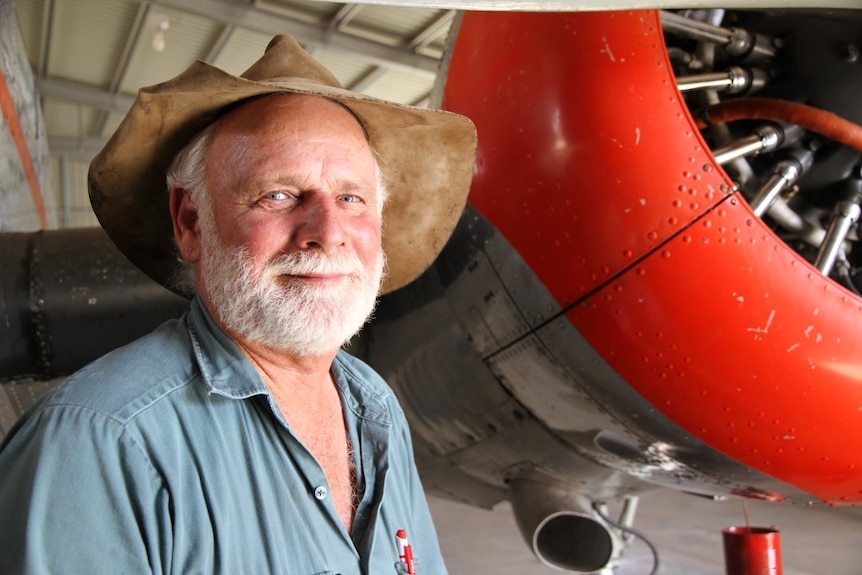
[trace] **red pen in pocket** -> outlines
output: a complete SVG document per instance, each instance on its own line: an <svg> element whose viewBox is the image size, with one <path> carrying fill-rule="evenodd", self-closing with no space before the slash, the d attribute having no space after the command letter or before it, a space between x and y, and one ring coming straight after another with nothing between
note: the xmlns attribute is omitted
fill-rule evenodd
<svg viewBox="0 0 862 575"><path fill-rule="evenodd" d="M396 540L398 551L400 561L405 564L409 575L416 575L412 549L407 538L406 530L402 529L399 529L396 534Z"/></svg>

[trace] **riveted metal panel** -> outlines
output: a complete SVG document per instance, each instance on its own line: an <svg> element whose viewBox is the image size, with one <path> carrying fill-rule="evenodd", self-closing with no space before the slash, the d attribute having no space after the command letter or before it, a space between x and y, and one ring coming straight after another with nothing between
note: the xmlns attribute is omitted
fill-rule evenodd
<svg viewBox="0 0 862 575"><path fill-rule="evenodd" d="M546 14L470 13L463 16L451 61L443 107L470 116L477 125L480 144L471 202L504 234L564 308L594 290L706 212L729 191L678 94L668 61L657 12Z"/></svg>
<svg viewBox="0 0 862 575"><path fill-rule="evenodd" d="M633 388L690 433L737 460L834 504L862 502L862 457L849 438L862 432L862 340L858 336L862 313L862 302L814 269L764 227L744 202L733 196L626 273L568 313L568 317L598 351Z"/></svg>

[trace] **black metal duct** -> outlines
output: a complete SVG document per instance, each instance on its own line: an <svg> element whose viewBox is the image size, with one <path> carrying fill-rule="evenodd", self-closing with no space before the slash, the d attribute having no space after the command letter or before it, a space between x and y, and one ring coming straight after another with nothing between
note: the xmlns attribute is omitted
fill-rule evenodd
<svg viewBox="0 0 862 575"><path fill-rule="evenodd" d="M167 319L178 316L188 308L188 301L152 281L121 254L100 227L24 233L0 233L0 377L0 381L29 378L45 380L68 374L107 352L145 334Z"/></svg>

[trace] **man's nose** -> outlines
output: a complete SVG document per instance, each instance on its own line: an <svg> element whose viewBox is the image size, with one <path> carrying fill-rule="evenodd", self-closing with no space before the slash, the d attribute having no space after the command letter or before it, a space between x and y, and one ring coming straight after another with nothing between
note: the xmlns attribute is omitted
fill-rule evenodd
<svg viewBox="0 0 862 575"><path fill-rule="evenodd" d="M332 249L345 243L346 233L341 221L343 216L340 212L337 199L323 193L309 193L306 197L301 208L300 221L296 234L296 242L301 249L320 247L326 250Z"/></svg>

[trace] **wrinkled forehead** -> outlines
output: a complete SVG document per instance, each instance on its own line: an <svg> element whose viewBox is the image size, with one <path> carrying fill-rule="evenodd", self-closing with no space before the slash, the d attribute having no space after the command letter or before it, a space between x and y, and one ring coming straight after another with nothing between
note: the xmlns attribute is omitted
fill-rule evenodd
<svg viewBox="0 0 862 575"><path fill-rule="evenodd" d="M208 151L206 174L208 178L227 175L234 177L249 177L256 171L271 173L282 170L282 178L291 170L303 171L306 161L312 167L323 161L331 174L349 171L363 187L379 188L382 182L379 164L360 120L348 107L330 98L301 94L269 94L246 102L221 118L212 128L212 135L207 145Z"/></svg>
<svg viewBox="0 0 862 575"><path fill-rule="evenodd" d="M314 95L290 93L275 93L249 99L224 114L210 127L212 147L220 148L226 145L241 150L244 143L253 144L261 153L277 142L300 141L310 142L318 140L345 147L355 147L376 156L361 121L348 107L332 99Z"/></svg>

